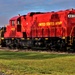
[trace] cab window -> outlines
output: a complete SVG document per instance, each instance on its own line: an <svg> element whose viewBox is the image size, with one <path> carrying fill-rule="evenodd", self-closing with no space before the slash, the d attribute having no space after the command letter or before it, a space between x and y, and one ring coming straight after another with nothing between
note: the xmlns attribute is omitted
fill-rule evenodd
<svg viewBox="0 0 75 75"><path fill-rule="evenodd" d="M15 22L13 21L11 21L13 27L15 24Z"/></svg>
<svg viewBox="0 0 75 75"><path fill-rule="evenodd" d="M20 25L20 21L17 21L17 24Z"/></svg>

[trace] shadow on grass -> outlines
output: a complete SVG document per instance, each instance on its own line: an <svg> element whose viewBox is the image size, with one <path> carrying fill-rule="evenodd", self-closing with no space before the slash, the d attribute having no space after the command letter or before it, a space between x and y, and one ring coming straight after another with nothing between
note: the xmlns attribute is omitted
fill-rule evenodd
<svg viewBox="0 0 75 75"><path fill-rule="evenodd" d="M0 51L0 59L9 59L7 60L12 59L36 59L34 60L39 59L37 60L46 59L50 59L60 57L73 56L73 54L51 54L47 53L33 52L16 52L4 51Z"/></svg>

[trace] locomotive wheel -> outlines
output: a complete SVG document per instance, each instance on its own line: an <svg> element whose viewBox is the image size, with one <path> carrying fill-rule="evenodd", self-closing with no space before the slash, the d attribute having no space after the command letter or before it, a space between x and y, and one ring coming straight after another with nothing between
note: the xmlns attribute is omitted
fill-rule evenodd
<svg viewBox="0 0 75 75"><path fill-rule="evenodd" d="M5 41L2 41L1 44L2 47L6 47L6 45Z"/></svg>

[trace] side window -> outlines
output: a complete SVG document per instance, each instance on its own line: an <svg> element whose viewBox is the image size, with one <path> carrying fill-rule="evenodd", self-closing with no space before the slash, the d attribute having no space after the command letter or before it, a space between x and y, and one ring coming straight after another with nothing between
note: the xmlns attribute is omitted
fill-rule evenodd
<svg viewBox="0 0 75 75"><path fill-rule="evenodd" d="M20 25L20 21L17 21L17 24Z"/></svg>
<svg viewBox="0 0 75 75"><path fill-rule="evenodd" d="M17 25L21 25L21 20L20 17L17 21Z"/></svg>

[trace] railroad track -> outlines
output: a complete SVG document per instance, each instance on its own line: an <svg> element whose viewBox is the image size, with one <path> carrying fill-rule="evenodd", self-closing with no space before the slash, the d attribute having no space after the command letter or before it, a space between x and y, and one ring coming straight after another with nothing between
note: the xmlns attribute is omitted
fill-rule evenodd
<svg viewBox="0 0 75 75"><path fill-rule="evenodd" d="M19 52L39 52L44 53L57 54L75 54L75 53L69 52L65 52L57 51L45 50L37 50L25 49L10 49L6 47L1 47L0 45L0 51L6 51Z"/></svg>

